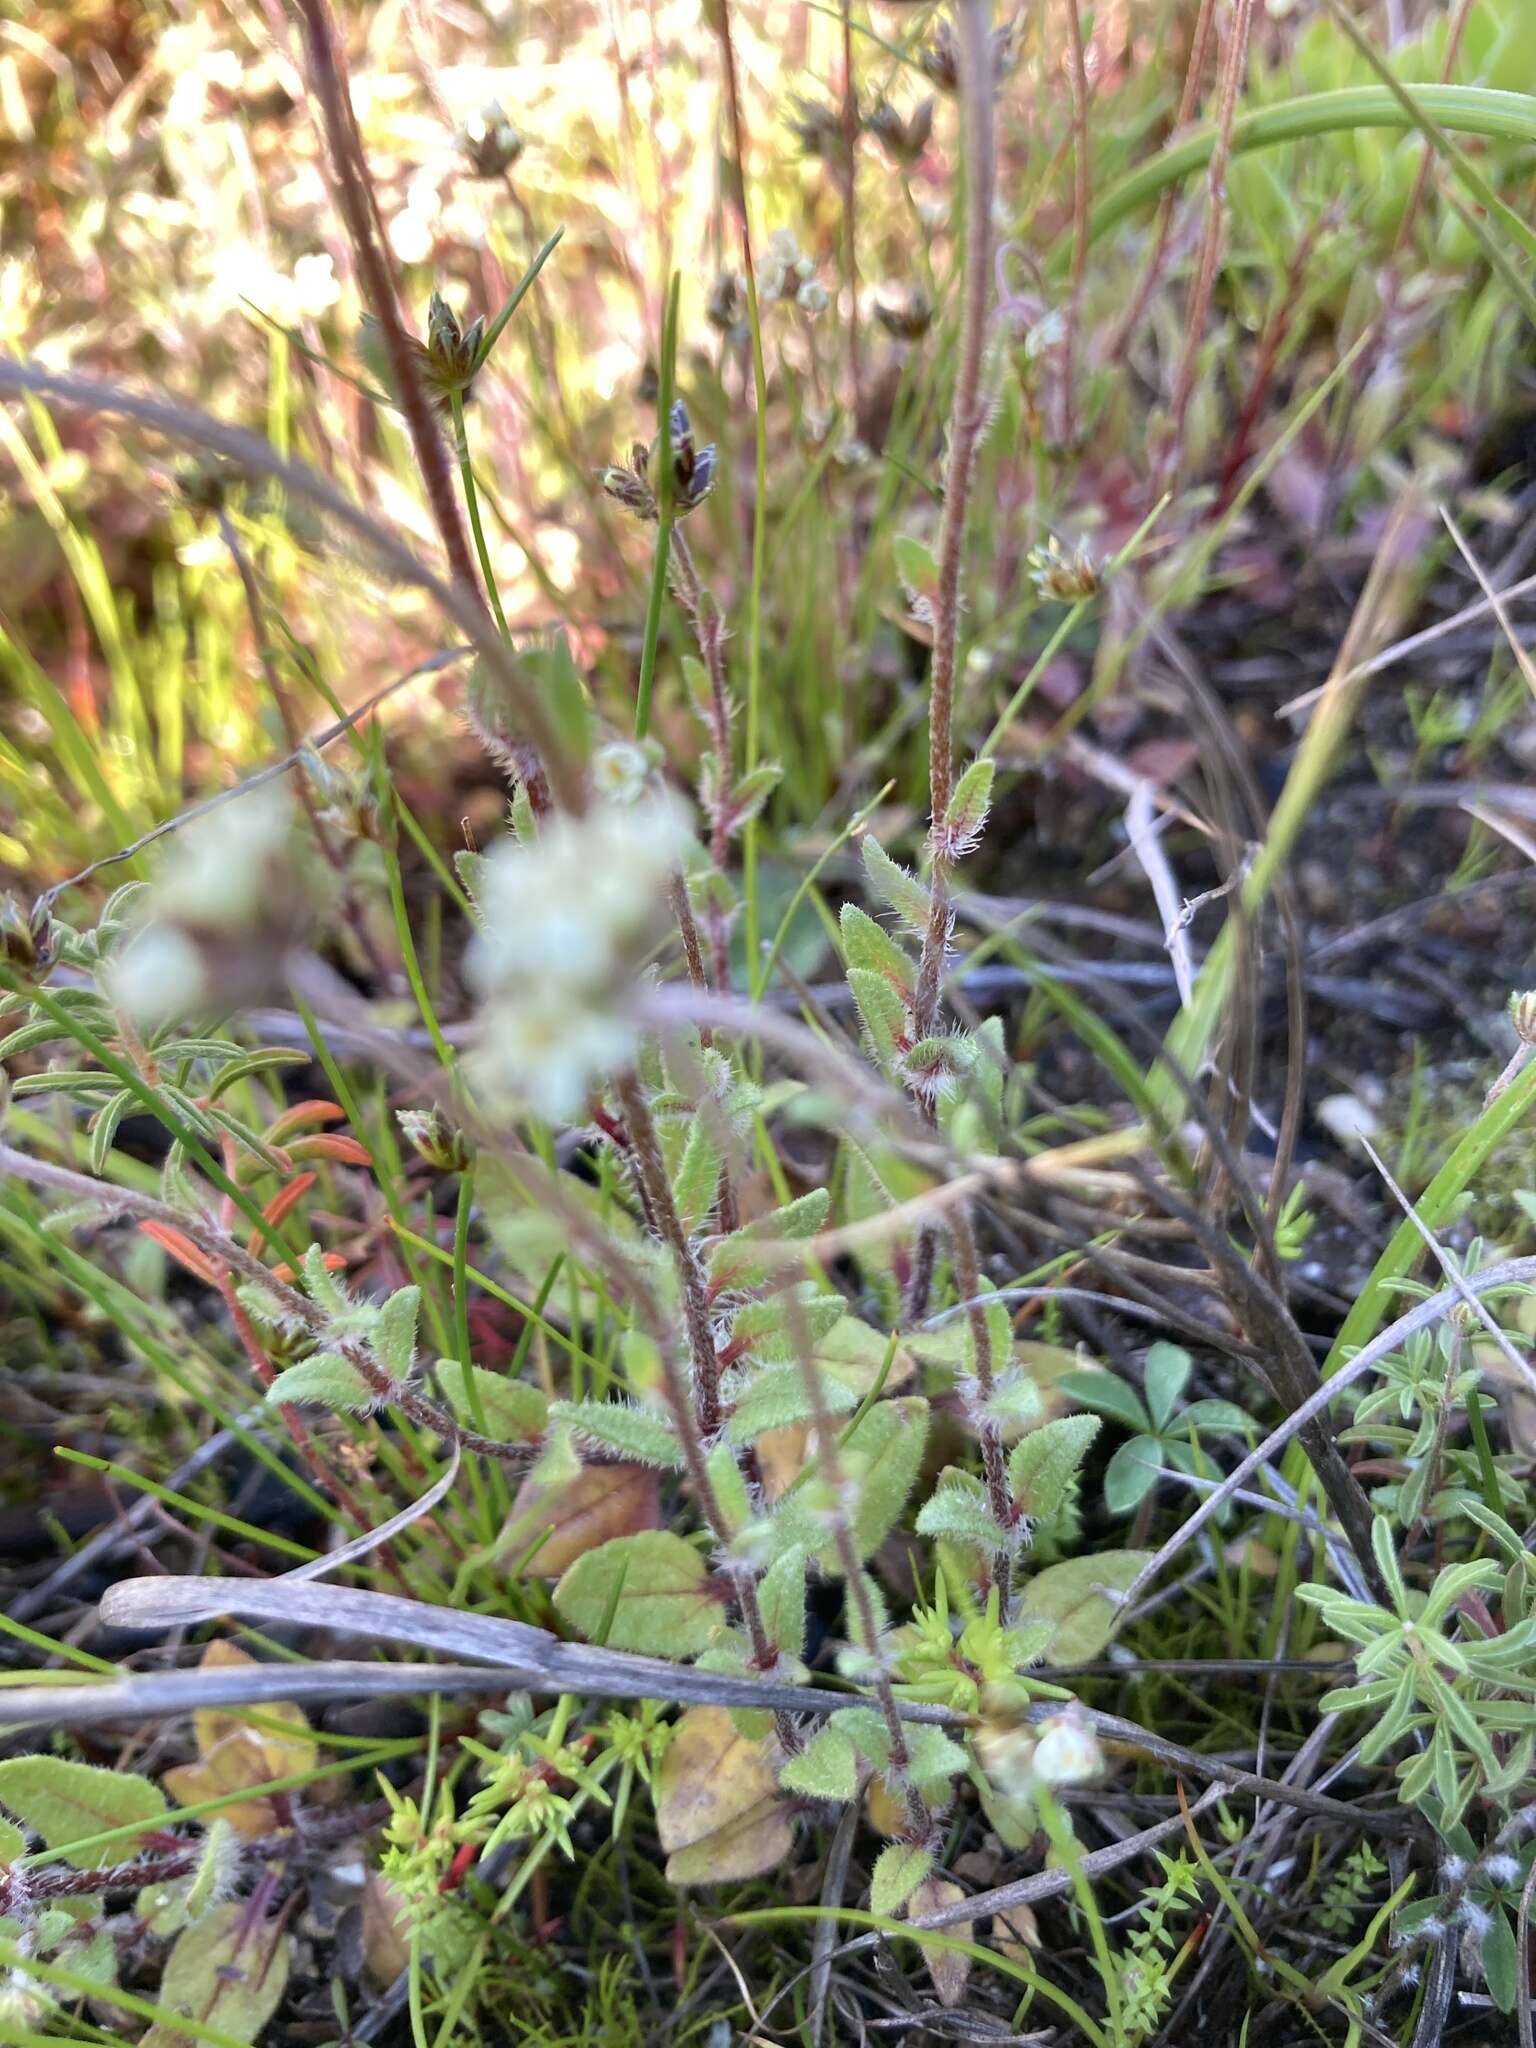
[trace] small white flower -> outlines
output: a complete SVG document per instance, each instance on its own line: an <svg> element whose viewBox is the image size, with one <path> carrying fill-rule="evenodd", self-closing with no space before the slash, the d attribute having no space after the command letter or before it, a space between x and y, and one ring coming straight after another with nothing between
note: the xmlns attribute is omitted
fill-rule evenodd
<svg viewBox="0 0 1536 2048"><path fill-rule="evenodd" d="M633 1060L639 1043L631 1006L646 953L665 925L667 885L685 855L689 837L685 814L673 798L661 794L625 804L603 803L581 818L560 817L547 821L531 845L506 840L489 855L477 893L485 926L466 959L466 977L483 998L474 1068L492 1096L515 1099L552 1121L577 1116L594 1086ZM634 760L615 764L630 774Z"/></svg>
<svg viewBox="0 0 1536 2048"><path fill-rule="evenodd" d="M1467 1865L1465 1859L1457 1854L1448 1854L1441 1861L1441 1878L1448 1884L1456 1884L1466 1875Z"/></svg>
<svg viewBox="0 0 1536 2048"><path fill-rule="evenodd" d="M134 935L114 961L109 978L113 1001L142 1028L152 1030L179 1017L194 1013L206 1004L210 993L203 958L195 942L177 925L156 923Z"/></svg>
<svg viewBox="0 0 1536 2048"><path fill-rule="evenodd" d="M1491 1930L1493 1923L1492 1913L1478 1901L1468 1898L1461 1903L1460 1917L1470 1933L1480 1939Z"/></svg>
<svg viewBox="0 0 1536 2048"><path fill-rule="evenodd" d="M1068 1712L1052 1717L1043 1724L1033 1763L1035 1775L1043 1782L1053 1785L1071 1785L1086 1782L1103 1774L1105 1763L1103 1754L1086 1719L1078 1714Z"/></svg>
<svg viewBox="0 0 1536 2048"><path fill-rule="evenodd" d="M773 259L786 269L798 263L800 254L798 241L793 232L784 227L773 231L769 239L768 250Z"/></svg>
<svg viewBox="0 0 1536 2048"><path fill-rule="evenodd" d="M139 1025L152 1030L218 1000L227 1007L256 998L297 931L307 907L289 866L293 805L285 786L274 782L233 799L187 827L168 847L156 881L142 898L141 924L110 964L113 997Z"/></svg>
<svg viewBox="0 0 1536 2048"><path fill-rule="evenodd" d="M829 295L825 286L813 277L800 284L796 296L796 303L808 316L814 317L824 311L829 303Z"/></svg>
<svg viewBox="0 0 1536 2048"><path fill-rule="evenodd" d="M155 883L150 906L154 918L174 920L202 930L237 931L268 908L272 865L286 852L293 821L293 804L284 785L274 781L226 803L180 832Z"/></svg>
<svg viewBox="0 0 1536 2048"><path fill-rule="evenodd" d="M569 1122L579 1115L592 1088L603 1075L632 1063L638 1044L638 1032L624 1018L581 1006L556 987L517 1000L489 1005L482 1015L482 1041L472 1060L472 1071L490 1095L514 1098L550 1122Z"/></svg>
<svg viewBox="0 0 1536 2048"><path fill-rule="evenodd" d="M1483 1869L1490 1881L1501 1886L1512 1886L1520 1882L1522 1873L1519 1859L1505 1852L1497 1852L1484 1859Z"/></svg>
<svg viewBox="0 0 1536 2048"><path fill-rule="evenodd" d="M591 769L592 784L600 797L613 803L627 805L636 802L644 792L649 773L649 763L644 750L633 742L617 741L601 747L593 758Z"/></svg>

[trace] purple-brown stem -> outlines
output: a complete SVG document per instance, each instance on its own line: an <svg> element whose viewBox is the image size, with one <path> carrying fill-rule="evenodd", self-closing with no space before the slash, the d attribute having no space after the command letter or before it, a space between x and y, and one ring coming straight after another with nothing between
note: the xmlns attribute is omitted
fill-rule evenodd
<svg viewBox="0 0 1536 2048"><path fill-rule="evenodd" d="M703 1441L714 1437L720 1428L719 1370L702 1269L678 1215L653 1119L640 1081L632 1072L614 1084L630 1145L632 1161L659 1235L670 1251L683 1300L685 1329L693 1388L685 1384L666 1331L657 1332L665 1395L682 1451L686 1470L705 1521L723 1550L732 1537L707 1469ZM737 1572L732 1580L758 1671L772 1671L778 1656L767 1635L753 1576Z"/></svg>
<svg viewBox="0 0 1536 2048"><path fill-rule="evenodd" d="M791 1289L781 1296L804 1387L816 1446L816 1462L835 1499L828 1518L845 1584L845 1597L856 1617L861 1647L876 1661L880 1654L878 1630L848 1511L847 1476L840 1454L837 1423L827 1407L821 1373L801 1306ZM910 1753L888 1673L882 1668L876 1670L874 1689L887 1730L891 1779L901 1788L913 1841L928 1842L934 1834L934 1822L910 1775Z"/></svg>
<svg viewBox="0 0 1536 2048"><path fill-rule="evenodd" d="M433 517L443 541L453 580L480 598L480 587L460 514L447 450L416 367L411 340L402 322L391 264L378 231L378 216L327 0L298 0L305 27L312 79L319 101L340 207L370 311L378 322L397 399L411 439Z"/></svg>

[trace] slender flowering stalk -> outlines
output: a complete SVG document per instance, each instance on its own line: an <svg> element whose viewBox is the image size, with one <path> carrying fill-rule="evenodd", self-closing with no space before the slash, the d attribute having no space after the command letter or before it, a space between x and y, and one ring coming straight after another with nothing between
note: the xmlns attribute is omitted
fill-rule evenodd
<svg viewBox="0 0 1536 2048"><path fill-rule="evenodd" d="M994 165L992 77L988 31L989 0L959 0L957 11L967 184L964 292L959 367L950 420L948 469L939 537L929 709L930 797L934 859L931 914L924 944L916 1003L916 1034L929 1036L937 1017L944 957L951 926L943 825L953 787L953 704L960 606L959 588L969 495L984 412L982 377L992 264L991 244Z"/></svg>
<svg viewBox="0 0 1536 2048"><path fill-rule="evenodd" d="M510 640L510 633L501 602L481 516L478 493L469 450L463 391L456 388L450 393L450 399L457 455L466 507L486 589L497 626L504 640Z"/></svg>
<svg viewBox="0 0 1536 2048"><path fill-rule="evenodd" d="M300 0L310 55L312 75L319 101L340 205L371 312L379 324L392 379L454 580L479 596L474 569L452 487L445 448L423 388L411 341L402 322L390 264L377 231L377 216L350 97L338 60L334 26L324 0Z"/></svg>
<svg viewBox="0 0 1536 2048"><path fill-rule="evenodd" d="M912 1011L913 1040L931 1038L938 1027L943 966L953 924L950 872L958 851L946 827L954 786L953 708L959 631L960 581L968 506L985 410L983 381L988 305L993 274L992 213L995 171L993 119L994 76L987 0L958 0L956 41L966 167L965 269L959 363L949 428L949 452L933 602L934 637L930 676L930 905ZM991 1333L981 1301L979 1259L969 1203L956 1203L949 1220L957 1283L969 1309L979 1430L991 1513L1002 1528L1010 1525L1012 1505L999 1426L989 1411L995 1381ZM927 1227L918 1238L907 1302L908 1320L920 1321L927 1311L936 1253L936 1233ZM992 1562L1004 1616L1010 1600L1010 1562L1004 1550ZM930 1094L915 1094L919 1111L932 1126L938 1105Z"/></svg>
<svg viewBox="0 0 1536 2048"><path fill-rule="evenodd" d="M725 670L723 618L699 575L690 549L681 531L674 532L672 543L672 584L690 619L706 672L710 692L706 715L716 761L715 786L708 803L711 860L723 874L727 862L731 832L727 799L733 771L734 738L733 713ZM726 993L730 986L729 957L724 915L717 903L711 903L706 910L716 987Z"/></svg>
<svg viewBox="0 0 1536 2048"><path fill-rule="evenodd" d="M924 938L913 1010L913 1038L932 1037L937 1026L943 966L952 927L950 854L943 830L953 788L953 704L959 625L959 587L969 494L983 416L982 379L989 291L992 277L991 220L994 175L993 96L988 0L958 0L958 49L966 157L967 195L964 292L959 366L949 428L949 461L939 539L929 706L931 845L930 912ZM910 1318L919 1321L927 1309L935 1246L929 1233L919 1243L908 1306ZM932 1102L919 1104L930 1124L935 1116Z"/></svg>

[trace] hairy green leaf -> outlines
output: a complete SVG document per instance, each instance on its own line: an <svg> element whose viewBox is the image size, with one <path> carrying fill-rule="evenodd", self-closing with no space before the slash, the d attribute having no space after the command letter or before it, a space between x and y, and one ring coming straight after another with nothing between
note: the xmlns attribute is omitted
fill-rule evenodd
<svg viewBox="0 0 1536 2048"><path fill-rule="evenodd" d="M67 1861L81 1868L96 1869L119 1859L124 1852L121 1842L73 1853L70 1845L124 1825L156 1821L169 1810L165 1794L147 1779L134 1774L43 1755L22 1755L0 1761L0 1805L20 1823L40 1836L48 1848L61 1851Z"/></svg>
<svg viewBox="0 0 1536 2048"><path fill-rule="evenodd" d="M571 1401L559 1400L550 1405L550 1421L567 1425L581 1440L619 1453L626 1461L680 1471L684 1463L681 1447L669 1418L655 1410L627 1402Z"/></svg>
<svg viewBox="0 0 1536 2048"><path fill-rule="evenodd" d="M554 1606L563 1619L591 1640L598 1640L605 1618L612 1614L606 1638L607 1647L679 1659L696 1655L708 1646L724 1623L724 1599L697 1550L669 1531L655 1530L617 1537L578 1558L563 1575L554 1590Z"/></svg>
<svg viewBox="0 0 1536 2048"><path fill-rule="evenodd" d="M278 1374L267 1391L266 1400L271 1404L312 1405L337 1413L371 1414L380 1400L357 1367L336 1351L321 1351Z"/></svg>
<svg viewBox="0 0 1536 2048"><path fill-rule="evenodd" d="M1047 1520L1058 1513L1067 1500L1086 1455L1100 1429L1100 1420L1091 1414L1058 1418L1028 1433L1014 1448L1009 1459L1009 1481L1014 1500L1023 1514L1035 1521Z"/></svg>

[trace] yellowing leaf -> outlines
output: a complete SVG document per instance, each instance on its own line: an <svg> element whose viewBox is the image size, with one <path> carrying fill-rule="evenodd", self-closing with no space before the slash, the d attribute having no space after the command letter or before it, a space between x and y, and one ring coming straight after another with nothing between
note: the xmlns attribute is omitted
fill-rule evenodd
<svg viewBox="0 0 1536 2048"><path fill-rule="evenodd" d="M972 1966L971 1957L924 1943L923 1950L924 1960L940 2002L947 2007L957 2006L963 1997ZM907 1904L908 1918L916 1920L959 1903L966 1897L960 1886L942 1877L932 1876L923 1880L912 1892ZM958 1940L974 1940L973 1922L962 1922L945 1928L943 1933Z"/></svg>
<svg viewBox="0 0 1536 2048"><path fill-rule="evenodd" d="M319 1753L306 1716L294 1702L276 1701L242 1713L222 1708L203 1709L194 1713L194 1733L200 1761L166 1771L164 1784L177 1803L188 1806L243 1790L257 1791L265 1785L315 1769ZM256 1839L277 1829L281 1818L269 1800L260 1797L223 1808L220 1816L244 1839ZM216 1640L208 1645L199 1664L203 1670L250 1666L256 1661L228 1641ZM251 1714L259 1714L263 1726L254 1725Z"/></svg>
<svg viewBox="0 0 1536 2048"><path fill-rule="evenodd" d="M558 1577L580 1557L615 1537L657 1527L659 1520L659 1475L654 1469L625 1463L584 1466L573 1480L557 1487L542 1486L529 1475L519 1488L497 1549L502 1556L514 1559L535 1543L545 1529L552 1530L531 1561L530 1570L541 1577Z"/></svg>
<svg viewBox="0 0 1536 2048"><path fill-rule="evenodd" d="M1025 1583L1018 1611L1018 1621L1044 1620L1055 1623L1055 1632L1043 1654L1046 1665L1065 1666L1093 1660L1109 1640L1119 1608L1117 1596L1128 1589L1152 1554L1143 1550L1114 1550L1071 1559L1038 1572Z"/></svg>
<svg viewBox="0 0 1536 2048"><path fill-rule="evenodd" d="M1030 1905L1022 1904L1000 1910L993 1916L992 1939L999 1952L1015 1961L1027 1962L1030 1952L1041 1948L1037 1917Z"/></svg>
<svg viewBox="0 0 1536 2048"><path fill-rule="evenodd" d="M288 1936L273 1922L253 1921L249 1901L222 1904L179 1936L167 1960L157 1998L159 2005L200 2025L243 2042L254 2043L279 2004L287 1982L290 1959ZM196 2037L158 2021L141 2040L140 2048L196 2048Z"/></svg>
<svg viewBox="0 0 1536 2048"><path fill-rule="evenodd" d="M167 1812L166 1795L146 1778L50 1756L24 1755L0 1761L0 1807L42 1837L47 1847L64 1851L65 1860L81 1868L98 1868L133 1854L132 1845L121 1841L75 1853L68 1846L121 1826L157 1820Z"/></svg>
<svg viewBox="0 0 1536 2048"><path fill-rule="evenodd" d="M608 1647L680 1659L698 1654L714 1640L724 1620L724 1598L700 1553L680 1537L663 1529L618 1537L577 1559L562 1577L553 1596L559 1615L591 1641L603 1640Z"/></svg>
<svg viewBox="0 0 1536 2048"><path fill-rule="evenodd" d="M679 1886L737 1881L761 1874L780 1862L792 1846L792 1827L787 1806L778 1793L765 1741L741 1736L725 1709L709 1706L690 1709L680 1718L660 1766L657 1805L658 1834L668 1857L666 1876Z"/></svg>
<svg viewBox="0 0 1536 2048"><path fill-rule="evenodd" d="M405 1899L378 1871L369 1870L366 1875L362 1911L362 1932L364 1967L370 1979L381 1988L387 1987L410 1965L409 1922Z"/></svg>
<svg viewBox="0 0 1536 2048"><path fill-rule="evenodd" d="M809 1431L806 1425L796 1424L769 1432L759 1439L754 1447L763 1484L764 1499L770 1505L777 1501L799 1475L805 1465Z"/></svg>

